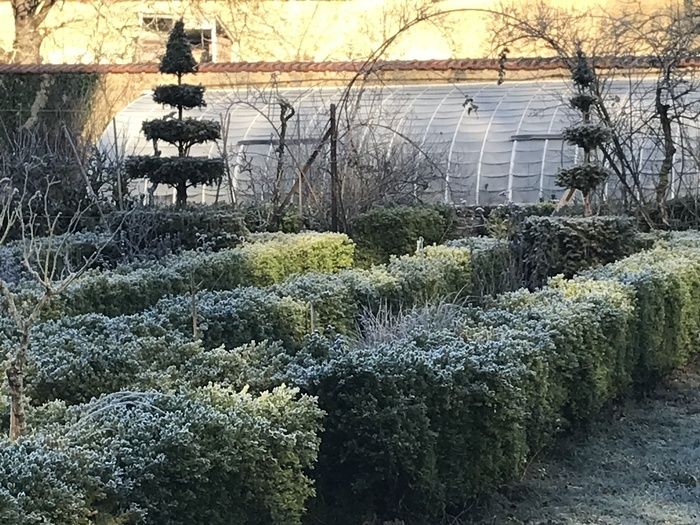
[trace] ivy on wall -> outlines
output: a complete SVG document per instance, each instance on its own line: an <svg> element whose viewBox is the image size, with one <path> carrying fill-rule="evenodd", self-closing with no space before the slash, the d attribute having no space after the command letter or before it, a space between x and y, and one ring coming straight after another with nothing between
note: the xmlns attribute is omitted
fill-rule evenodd
<svg viewBox="0 0 700 525"><path fill-rule="evenodd" d="M0 77L0 126L4 131L0 136L0 141L7 140L7 136L14 130L25 128L34 128L43 129L52 134L61 131L64 125L75 134L80 134L90 113L93 99L99 80L99 75L94 73L24 74L10 73L2 73Z"/></svg>

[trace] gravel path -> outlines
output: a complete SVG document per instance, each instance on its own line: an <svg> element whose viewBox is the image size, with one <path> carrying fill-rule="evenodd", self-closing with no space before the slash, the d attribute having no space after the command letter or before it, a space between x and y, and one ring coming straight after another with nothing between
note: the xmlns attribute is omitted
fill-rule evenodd
<svg viewBox="0 0 700 525"><path fill-rule="evenodd" d="M551 451L545 460L533 462L523 480L508 487L484 506L479 513L481 518L467 523L494 524L562 525L566 524L627 525L700 525L700 363L696 364L670 379L644 400L630 402L594 425L584 438L570 438L557 445L555 453Z"/></svg>

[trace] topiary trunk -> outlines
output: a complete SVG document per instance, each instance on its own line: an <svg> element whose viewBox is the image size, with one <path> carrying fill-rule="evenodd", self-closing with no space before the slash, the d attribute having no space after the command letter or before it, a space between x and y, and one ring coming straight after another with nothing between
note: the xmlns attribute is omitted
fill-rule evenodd
<svg viewBox="0 0 700 525"><path fill-rule="evenodd" d="M184 181L177 184L176 191L176 203L178 206L182 206L186 205L187 197L187 185Z"/></svg>

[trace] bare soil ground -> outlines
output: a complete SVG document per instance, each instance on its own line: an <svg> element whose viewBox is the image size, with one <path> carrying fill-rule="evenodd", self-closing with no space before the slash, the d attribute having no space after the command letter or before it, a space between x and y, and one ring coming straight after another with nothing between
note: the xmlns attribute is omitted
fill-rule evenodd
<svg viewBox="0 0 700 525"><path fill-rule="evenodd" d="M582 525L700 525L700 362L674 375L645 399L628 402L594 425L585 437L570 437L557 444L556 451L548 453L546 459L532 462L523 480L509 486L481 507L478 518L470 522L475 524Z"/></svg>

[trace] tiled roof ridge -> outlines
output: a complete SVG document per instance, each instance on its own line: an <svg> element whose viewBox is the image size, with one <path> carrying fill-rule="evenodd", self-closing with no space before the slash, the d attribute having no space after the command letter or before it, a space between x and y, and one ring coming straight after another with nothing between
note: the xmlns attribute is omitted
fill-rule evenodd
<svg viewBox="0 0 700 525"><path fill-rule="evenodd" d="M222 73L349 73L358 72L364 69L378 71L424 71L445 72L449 71L498 70L500 66L498 59L479 58L473 59L419 60L382 60L369 65L363 61L326 61L322 62L304 61L284 62L278 61L209 63L200 65L199 72ZM154 63L144 64L0 64L0 73L38 74L51 73L120 73L133 74L158 72L158 64ZM544 71L560 69L565 65L558 57L511 58L506 61L505 68L509 71ZM653 58L642 56L599 58L595 60L596 66L601 68L644 69L653 65ZM680 67L700 67L700 56L682 60Z"/></svg>

